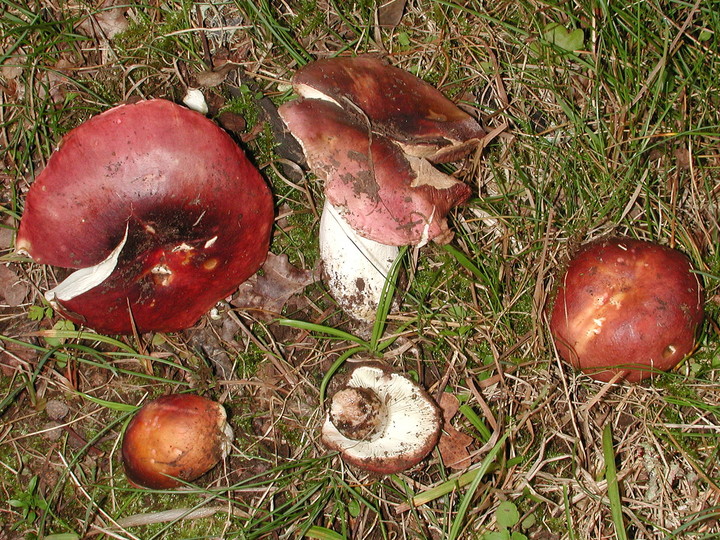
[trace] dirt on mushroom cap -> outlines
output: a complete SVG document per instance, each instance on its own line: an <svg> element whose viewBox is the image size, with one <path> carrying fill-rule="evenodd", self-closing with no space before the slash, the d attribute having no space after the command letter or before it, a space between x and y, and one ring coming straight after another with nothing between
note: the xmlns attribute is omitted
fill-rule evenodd
<svg viewBox="0 0 720 540"><path fill-rule="evenodd" d="M370 134L367 126L335 104L327 101L306 99L287 103L280 108L281 115L291 131L301 143L311 168L326 181L325 193L328 199L361 236L388 245L417 245L432 239L447 243L452 237L445 216L451 208L467 200L471 193L469 186L427 165L428 169L419 166L416 158L408 158L396 144L386 137Z"/></svg>
<svg viewBox="0 0 720 540"><path fill-rule="evenodd" d="M107 333L125 333L154 330L169 331L190 327L197 319L258 269L267 255L274 211L270 190L258 172L228 134L201 115L165 100L151 100L116 107L82 124L67 135L29 191L18 234L17 249L41 263L71 268L84 268L98 264L112 252L127 231L127 242L120 254L115 272L103 285L62 304L67 317Z"/></svg>

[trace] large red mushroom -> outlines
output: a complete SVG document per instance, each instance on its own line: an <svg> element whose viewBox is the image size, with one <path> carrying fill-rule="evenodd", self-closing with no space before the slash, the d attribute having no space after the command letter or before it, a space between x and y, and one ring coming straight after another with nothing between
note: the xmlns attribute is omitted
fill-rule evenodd
<svg viewBox="0 0 720 540"><path fill-rule="evenodd" d="M157 99L119 106L93 118L68 133L28 192L15 249L40 263L79 270L46 296L70 319L105 333L121 333L180 330L193 325L203 314L259 269L267 255L273 218L273 200L266 182L230 136L203 115L165 100Z"/></svg>
<svg viewBox="0 0 720 540"><path fill-rule="evenodd" d="M558 352L565 360L600 381L608 381L617 376L633 383L673 368L694 350L699 325L704 317L704 293L703 288L687 257L677 250L650 242L623 238L611 238L585 244L573 258L559 284L549 326Z"/></svg>

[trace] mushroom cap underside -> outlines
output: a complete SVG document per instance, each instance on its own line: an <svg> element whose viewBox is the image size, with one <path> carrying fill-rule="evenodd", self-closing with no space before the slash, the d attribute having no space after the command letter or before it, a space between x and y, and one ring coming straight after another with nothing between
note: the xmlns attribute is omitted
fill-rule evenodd
<svg viewBox="0 0 720 540"><path fill-rule="evenodd" d="M346 384L350 388L366 388L375 392L385 408L386 422L368 440L354 440L343 435L332 422L329 413L322 429L322 440L327 447L340 453L343 460L365 470L381 474L394 474L414 466L430 453L437 443L441 432L441 415L438 407L426 391L409 379L386 368L373 364L357 366L352 372Z"/></svg>

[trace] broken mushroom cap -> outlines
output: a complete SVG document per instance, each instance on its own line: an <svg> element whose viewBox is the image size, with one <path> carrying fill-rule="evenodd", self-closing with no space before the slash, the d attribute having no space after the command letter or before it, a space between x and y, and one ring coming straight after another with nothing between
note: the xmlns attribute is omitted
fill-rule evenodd
<svg viewBox="0 0 720 540"><path fill-rule="evenodd" d="M704 290L687 257L676 250L653 243L634 239L611 238L586 244L572 259L559 285L550 321L550 327L558 353L565 360L600 381L608 381L619 374L628 381L636 382L675 367L694 349L697 331L703 319Z"/></svg>
<svg viewBox="0 0 720 540"><path fill-rule="evenodd" d="M267 255L273 218L273 199L265 181L228 134L200 114L162 99L118 106L87 121L67 134L28 192L15 249L40 263L83 270L46 296L69 318L99 331L118 333L179 330L191 326L210 308L258 270Z"/></svg>
<svg viewBox="0 0 720 540"><path fill-rule="evenodd" d="M206 398L192 394L173 394L161 397L144 405L136 414L127 426L122 443L122 457L127 478L135 485L153 489L167 489L181 486L185 482L192 482L209 471L229 454L233 433L226 419L226 412L222 405Z"/></svg>
<svg viewBox="0 0 720 540"><path fill-rule="evenodd" d="M346 384L332 396L322 432L322 441L329 449L338 451L343 460L361 469L380 474L393 474L411 468L427 456L436 445L440 437L442 422L439 408L425 390L409 379L377 363L366 363L355 367L350 373Z"/></svg>
<svg viewBox="0 0 720 540"><path fill-rule="evenodd" d="M347 110L354 109L369 120L373 132L386 136L400 144L406 153L435 162L452 161L474 149L486 134L485 130L468 114L460 109L433 86L412 74L371 56L329 58L315 61L298 70L291 81L297 94L306 98L329 100Z"/></svg>
<svg viewBox="0 0 720 540"><path fill-rule="evenodd" d="M279 108L281 117L303 148L310 167L316 175L325 179L325 194L330 202L357 233L366 238L387 245L421 245L432 239L442 244L451 240L452 236L445 217L451 208L466 201L471 193L469 186L437 170L424 159L407 155L389 139L380 135L371 135L364 124L334 103L313 99L304 99L286 103Z"/></svg>

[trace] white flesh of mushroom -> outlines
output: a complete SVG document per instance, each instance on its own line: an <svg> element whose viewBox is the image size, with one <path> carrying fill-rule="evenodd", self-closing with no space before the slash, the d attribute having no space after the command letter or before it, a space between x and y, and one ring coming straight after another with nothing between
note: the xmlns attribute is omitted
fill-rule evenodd
<svg viewBox="0 0 720 540"><path fill-rule="evenodd" d="M182 101L189 109L199 112L204 115L208 114L209 108L204 95L200 89L194 88L188 88L186 93Z"/></svg>
<svg viewBox="0 0 720 540"><path fill-rule="evenodd" d="M96 265L78 270L69 275L65 280L52 289L47 291L44 296L50 303L54 305L56 300L63 301L67 301L88 291L104 282L113 272L116 266L120 254L127 240L128 234L128 228L126 227L125 235L122 240L106 259Z"/></svg>
<svg viewBox="0 0 720 540"><path fill-rule="evenodd" d="M369 323L374 321L388 273L399 252L398 247L385 245L359 236L341 216L333 205L326 200L321 217L319 236L319 248L329 291L345 312L358 321Z"/></svg>
<svg viewBox="0 0 720 540"><path fill-rule="evenodd" d="M322 433L324 444L338 451L351 462L369 460L388 460L417 455L427 449L420 458L424 457L435 444L431 442L438 437L440 425L440 416L436 406L415 383L403 376L395 373L389 374L380 368L372 366L361 366L354 370L347 384L350 388L367 388L373 390L385 407L386 418L379 420L377 429L367 440L354 440L340 433L331 421L329 412L323 427Z"/></svg>

